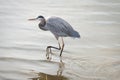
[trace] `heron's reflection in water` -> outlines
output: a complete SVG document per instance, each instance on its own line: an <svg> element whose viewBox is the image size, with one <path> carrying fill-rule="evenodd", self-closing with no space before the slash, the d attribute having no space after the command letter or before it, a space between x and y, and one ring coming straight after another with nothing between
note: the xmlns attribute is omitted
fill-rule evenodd
<svg viewBox="0 0 120 80"><path fill-rule="evenodd" d="M30 79L35 80L68 80L68 78L63 76L62 73L64 69L64 64L61 60L59 63L58 71L57 69L56 75L46 74L48 73L43 73L41 72L37 73L37 77L33 78Z"/></svg>

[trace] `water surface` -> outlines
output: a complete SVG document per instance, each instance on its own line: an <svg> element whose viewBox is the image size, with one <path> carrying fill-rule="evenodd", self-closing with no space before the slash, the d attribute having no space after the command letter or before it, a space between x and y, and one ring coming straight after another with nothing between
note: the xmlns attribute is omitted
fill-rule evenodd
<svg viewBox="0 0 120 80"><path fill-rule="evenodd" d="M0 2L0 80L57 80L119 80L120 78L120 26L120 22L119 24L120 18L120 1L118 0L61 0L47 0L49 1L41 0L4 0ZM57 42L53 35L48 30L47 32L43 31L38 28L38 22L30 22L26 20L30 18L37 17L38 15L42 15L46 17L53 16L57 16L62 18L69 22L73 27L76 30L80 33L81 37L80 39L64 38L65 44L64 53L63 51L62 63L60 60L59 55L59 51L53 49L53 55L51 61L47 61L45 56L46 52L45 51L47 46L50 45L54 46L58 46Z"/></svg>

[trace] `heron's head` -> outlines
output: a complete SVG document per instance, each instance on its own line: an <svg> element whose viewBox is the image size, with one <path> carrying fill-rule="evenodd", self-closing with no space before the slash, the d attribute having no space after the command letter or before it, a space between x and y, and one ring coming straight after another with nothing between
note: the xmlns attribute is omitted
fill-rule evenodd
<svg viewBox="0 0 120 80"><path fill-rule="evenodd" d="M44 19L44 17L42 16L38 16L37 18L27 19L30 21L39 20L40 21Z"/></svg>

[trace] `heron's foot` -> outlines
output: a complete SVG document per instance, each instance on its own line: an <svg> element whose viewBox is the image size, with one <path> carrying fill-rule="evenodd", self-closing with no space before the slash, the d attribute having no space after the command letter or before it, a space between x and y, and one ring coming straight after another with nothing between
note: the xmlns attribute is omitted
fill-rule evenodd
<svg viewBox="0 0 120 80"><path fill-rule="evenodd" d="M51 48L48 48L47 46L46 53L46 57L49 62L52 58L52 55Z"/></svg>
<svg viewBox="0 0 120 80"><path fill-rule="evenodd" d="M52 58L53 57L48 54L46 54L46 57L48 61L51 61Z"/></svg>
<svg viewBox="0 0 120 80"><path fill-rule="evenodd" d="M47 60L50 61L51 61L52 58L51 57L47 57Z"/></svg>

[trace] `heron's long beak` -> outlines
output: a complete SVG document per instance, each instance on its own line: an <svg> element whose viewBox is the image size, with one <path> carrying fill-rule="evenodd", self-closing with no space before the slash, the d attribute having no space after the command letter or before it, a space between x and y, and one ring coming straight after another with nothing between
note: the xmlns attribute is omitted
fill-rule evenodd
<svg viewBox="0 0 120 80"><path fill-rule="evenodd" d="M27 20L31 21L38 20L36 19L38 18L34 18L30 19Z"/></svg>

